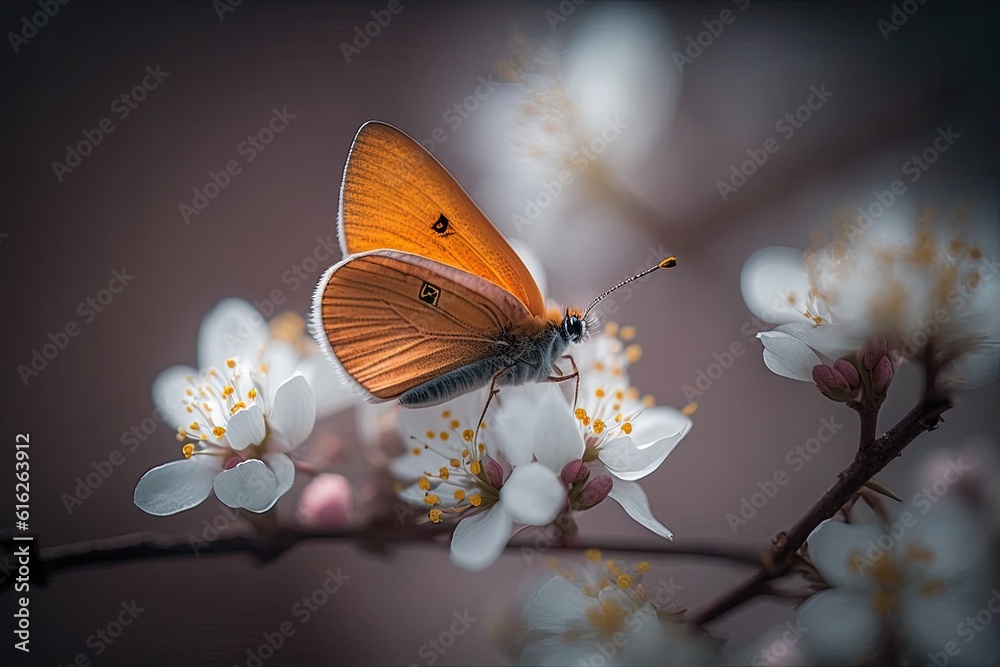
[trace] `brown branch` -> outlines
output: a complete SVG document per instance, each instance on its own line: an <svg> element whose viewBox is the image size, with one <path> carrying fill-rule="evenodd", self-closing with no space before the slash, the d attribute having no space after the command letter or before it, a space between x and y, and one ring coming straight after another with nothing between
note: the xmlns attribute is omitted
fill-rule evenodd
<svg viewBox="0 0 1000 667"><path fill-rule="evenodd" d="M332 532L314 532L291 529L282 529L266 535L237 535L208 541L191 534L170 535L150 533L142 533L47 548L33 554L31 565L31 581L44 585L52 574L90 565L103 565L142 560L246 554L261 563L270 563L301 543L326 541L347 542L375 552L387 552L390 545L409 544L428 544L434 546L447 546L448 542L438 538L448 535L448 531L427 526L406 526L386 527L375 526ZM719 559L751 566L760 564L759 550L711 544L676 544L669 542L591 542L583 544L540 543L536 540L522 540L508 543L507 550L529 550L539 553L550 551L576 551L595 549L610 552L642 553L652 556L697 557ZM13 581L14 577L8 577L0 583L0 592ZM9 556L5 564L10 567L14 560ZM8 539L3 541L8 545L14 544ZM17 542L32 545L36 542Z"/></svg>
<svg viewBox="0 0 1000 667"><path fill-rule="evenodd" d="M876 416L859 409L862 422L859 449L854 462L838 475L838 479L807 511L784 536L769 558L770 562L754 575L723 595L693 617L693 623L703 624L715 619L748 600L766 591L768 582L789 573L796 555L814 529L823 521L832 517L863 488L866 482L883 469L894 459L919 435L936 427L943 413L951 407L951 402L943 397L927 396L883 436L872 440Z"/></svg>

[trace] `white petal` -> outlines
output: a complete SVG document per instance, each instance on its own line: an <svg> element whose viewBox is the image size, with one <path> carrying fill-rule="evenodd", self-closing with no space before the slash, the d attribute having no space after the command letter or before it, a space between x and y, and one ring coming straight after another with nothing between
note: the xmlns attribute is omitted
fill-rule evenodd
<svg viewBox="0 0 1000 667"><path fill-rule="evenodd" d="M802 381L812 381L812 367L823 363L813 350L796 338L786 333L769 331L757 334L764 347L763 359L766 365L771 371L781 376Z"/></svg>
<svg viewBox="0 0 1000 667"><path fill-rule="evenodd" d="M552 579L541 587L530 604L526 617L529 630L539 632L560 634L570 632L585 630L589 624L586 616L588 608L597 606L597 602L593 597L589 597L575 584L560 576Z"/></svg>
<svg viewBox="0 0 1000 667"><path fill-rule="evenodd" d="M599 457L613 475L623 480L639 480L657 469L667 456L681 440L680 433L673 436L662 438L644 449L638 449L629 437L616 438L605 445L600 452Z"/></svg>
<svg viewBox="0 0 1000 667"><path fill-rule="evenodd" d="M863 656L876 649L881 630L880 619L874 611L871 597L849 589L831 589L818 594L806 601L800 609L797 623L805 634L810 648L820 664L832 664L855 665L864 664Z"/></svg>
<svg viewBox="0 0 1000 667"><path fill-rule="evenodd" d="M185 390L192 387L186 378L197 376L197 370L187 366L172 366L159 373L154 380L152 387L152 396L154 404L162 414L167 424L174 429L187 425L192 420L187 412L182 400L185 395Z"/></svg>
<svg viewBox="0 0 1000 667"><path fill-rule="evenodd" d="M519 658L519 664L543 667L559 667L596 664L605 664L613 666L621 664L617 662L604 663L595 661L597 657L604 658L595 647L595 642L593 638L579 639L572 635L557 635L544 637L527 645L522 651Z"/></svg>
<svg viewBox="0 0 1000 667"><path fill-rule="evenodd" d="M973 349L946 365L940 374L939 379L943 386L956 389L965 390L987 385L995 381L1000 373L1000 341L981 341Z"/></svg>
<svg viewBox="0 0 1000 667"><path fill-rule="evenodd" d="M672 539L672 533L653 516L645 493L637 482L613 478L613 486L608 496L619 503L629 516L641 525L664 538Z"/></svg>
<svg viewBox="0 0 1000 667"><path fill-rule="evenodd" d="M802 250L787 247L771 246L756 251L745 261L740 278L743 298L750 311L763 320L775 324L804 321L806 317L800 312L807 300L809 289L808 274ZM790 298L797 304L803 305L797 308L788 302Z"/></svg>
<svg viewBox="0 0 1000 667"><path fill-rule="evenodd" d="M558 474L569 461L582 458L584 450L584 441L568 402L557 386L550 384L536 384L520 387L509 387L502 390L500 401L499 424L490 426L490 431L495 434L498 447L510 463L515 466L531 462L532 456Z"/></svg>
<svg viewBox="0 0 1000 667"><path fill-rule="evenodd" d="M240 410L229 418L225 425L226 431L226 439L232 449L237 450L242 450L251 445L256 445L262 442L266 434L263 410L258 404L252 404L248 408Z"/></svg>
<svg viewBox="0 0 1000 667"><path fill-rule="evenodd" d="M545 526L552 522L563 508L566 497L565 487L556 473L539 462L516 466L500 491L500 502L512 519L517 522L538 526Z"/></svg>
<svg viewBox="0 0 1000 667"><path fill-rule="evenodd" d="M267 454L263 458L264 461L274 474L276 483L276 498L279 498L289 490L294 482L295 474L295 468L294 463L291 458L284 454L278 453Z"/></svg>
<svg viewBox="0 0 1000 667"><path fill-rule="evenodd" d="M847 524L841 521L830 519L821 523L810 535L807 541L809 555L820 574L827 583L833 586L844 587L867 588L874 585L871 581L871 570L875 563L887 553L879 545L879 539L882 534L878 528L870 524ZM882 543L882 547L892 548L896 540L886 538ZM893 555L888 551L889 558Z"/></svg>
<svg viewBox="0 0 1000 667"><path fill-rule="evenodd" d="M907 563L907 568L914 578L954 579L977 574L985 570L989 555L989 536L972 510L963 500L947 497L939 500L928 510L914 514L914 522L898 540L894 548L897 557Z"/></svg>
<svg viewBox="0 0 1000 667"><path fill-rule="evenodd" d="M250 459L240 463L233 468L221 472L216 478L214 484L215 493L221 502L232 508L244 508L257 513L263 512L271 508L278 499L276 475L260 459Z"/></svg>
<svg viewBox="0 0 1000 667"><path fill-rule="evenodd" d="M475 572L484 570L494 563L503 551L511 535L513 527L512 521L499 503L498 504L488 510L462 520L455 529L452 538L450 556L451 562L460 568Z"/></svg>
<svg viewBox="0 0 1000 667"><path fill-rule="evenodd" d="M228 298L221 301L203 318L198 335L198 359L201 370L211 366L222 367L226 359L233 356L256 358L257 353L266 343L269 337L268 327L265 319L254 306L240 299Z"/></svg>
<svg viewBox="0 0 1000 667"><path fill-rule="evenodd" d="M946 590L929 593L922 585L907 586L900 597L899 632L910 653L922 656L939 652L949 642L962 636L960 659L961 665L998 665L1000 634L981 625L985 630L973 635L970 620L976 618L977 614L990 606L996 610L1000 604L1000 593L984 578L971 580L965 590L956 590L950 585ZM956 632L958 628L965 628L962 632ZM995 622L997 613L992 613Z"/></svg>
<svg viewBox="0 0 1000 667"><path fill-rule="evenodd" d="M310 434L314 427L316 415L316 406L312 389L301 373L296 373L281 384L275 393L273 406L267 422L276 432L286 451L295 450Z"/></svg>
<svg viewBox="0 0 1000 667"><path fill-rule="evenodd" d="M269 389L268 401L272 401L279 387L279 383L292 376L298 370L299 353L292 345L282 340L270 340L264 349L260 362L267 366L267 374L269 381L266 383ZM245 359L244 362L249 362L253 359Z"/></svg>
<svg viewBox="0 0 1000 667"><path fill-rule="evenodd" d="M691 419L679 411L670 407L658 406L644 409L642 413L632 421L632 432L628 435L638 449L643 449L662 439L677 436L678 443L690 430L693 423Z"/></svg>
<svg viewBox="0 0 1000 667"><path fill-rule="evenodd" d="M817 326L811 322L782 324L772 331L784 333L794 337L818 354L824 362L831 361L857 351L865 345L866 339L860 332L843 326L828 324Z"/></svg>
<svg viewBox="0 0 1000 667"><path fill-rule="evenodd" d="M218 458L209 456L195 456L189 459L174 461L154 468L146 472L139 481L134 492L134 503L145 512L158 516L170 515L194 507L206 499L212 490L214 480L222 468Z"/></svg>

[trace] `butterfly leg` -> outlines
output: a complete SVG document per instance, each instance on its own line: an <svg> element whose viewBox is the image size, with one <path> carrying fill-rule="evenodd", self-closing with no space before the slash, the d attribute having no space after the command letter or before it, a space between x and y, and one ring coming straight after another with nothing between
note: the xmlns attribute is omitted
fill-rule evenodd
<svg viewBox="0 0 1000 667"><path fill-rule="evenodd" d="M496 388L497 382L510 370L515 366L511 365L502 369L494 375L491 382L487 400L480 417L476 425L473 441L473 445L478 442L478 434L480 427L484 424L484 420L490 405L494 397L498 394L500 390Z"/></svg>
<svg viewBox="0 0 1000 667"><path fill-rule="evenodd" d="M578 368L572 355L566 355L561 358L565 358L569 360L573 369L572 373L566 375L560 374L559 376L546 378L546 382L564 382L572 379L575 380L573 407L573 411L575 412L577 406L580 383L580 376Z"/></svg>

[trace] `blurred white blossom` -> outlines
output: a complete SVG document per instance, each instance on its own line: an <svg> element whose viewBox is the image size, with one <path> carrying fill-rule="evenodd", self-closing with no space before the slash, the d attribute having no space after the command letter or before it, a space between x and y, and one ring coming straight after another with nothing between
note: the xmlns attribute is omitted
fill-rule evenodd
<svg viewBox="0 0 1000 667"><path fill-rule="evenodd" d="M926 510L897 512L886 521L849 524L833 519L823 522L808 538L808 554L822 577L832 587L808 599L799 610L798 623L805 635L810 659L817 664L925 664L929 655L942 653L951 641L962 651L956 664L995 664L997 646L995 633L974 633L966 621L990 602L992 559L979 522L964 504L954 497L943 497Z"/></svg>
<svg viewBox="0 0 1000 667"><path fill-rule="evenodd" d="M582 560L568 564L552 563L559 571L558 575L545 581L530 598L518 633L503 639L507 649L519 656L519 663L527 665L675 665L680 666L715 665L720 643L704 632L683 623L677 613L662 609L649 597L642 583L643 575L650 571L649 563L641 562L632 567L620 561L603 560L600 552L594 549L586 551Z"/></svg>
<svg viewBox="0 0 1000 667"><path fill-rule="evenodd" d="M939 379L947 387L969 388L995 381L1000 367L1000 285L995 234L990 236L985 216L972 220L963 208L946 218L930 210L910 216L900 208L873 222L855 213L839 218L835 237L829 243L818 238L804 254L791 248L769 247L752 254L743 267L741 282L744 299L753 314L779 327L761 334L765 362L774 373L800 380L812 380L811 368L861 348L876 338L884 338L892 352L902 358L923 361L930 350L933 365L940 370Z"/></svg>
<svg viewBox="0 0 1000 667"><path fill-rule="evenodd" d="M550 266L567 259L560 249L569 224L575 232L593 239L605 236L611 221L635 216L660 217L662 182L657 178L664 140L672 124L679 94L681 76L671 61L673 38L662 17L644 7L623 5L594 8L565 27L565 31L548 42L539 43L520 35L511 40L509 54L497 67L500 78L510 83L499 86L472 124L480 130L477 138L467 143L484 174L475 196L501 227L527 241Z"/></svg>

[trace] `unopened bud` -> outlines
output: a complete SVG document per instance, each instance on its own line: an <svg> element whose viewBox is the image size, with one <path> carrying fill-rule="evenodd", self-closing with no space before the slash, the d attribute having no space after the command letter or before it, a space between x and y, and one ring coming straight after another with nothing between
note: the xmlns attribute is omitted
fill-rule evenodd
<svg viewBox="0 0 1000 667"><path fill-rule="evenodd" d="M873 383L873 391L879 396L884 395L894 376L894 368L888 356L883 355L874 368L872 373Z"/></svg>
<svg viewBox="0 0 1000 667"><path fill-rule="evenodd" d="M833 367L845 380L852 389L858 388L861 384L861 380L857 369L854 364L847 360L842 358L835 361Z"/></svg>
<svg viewBox="0 0 1000 667"><path fill-rule="evenodd" d="M613 480L608 476L600 476L590 481L584 488L578 501L578 508L582 510L589 509L601 503L609 494L613 486Z"/></svg>
<svg viewBox="0 0 1000 667"><path fill-rule="evenodd" d="M493 488L498 489L502 486L503 480L503 468L494 459L489 458L486 463L486 470L487 476Z"/></svg>
<svg viewBox="0 0 1000 667"><path fill-rule="evenodd" d="M858 359L864 366L867 370L873 370L879 362L881 358L888 354L888 347L886 339L882 338L876 338L869 342L863 349L858 352Z"/></svg>
<svg viewBox="0 0 1000 667"><path fill-rule="evenodd" d="M588 466L581 460L577 459L566 464L562 471L561 476L562 480L567 484L572 485L586 481L590 473Z"/></svg>
<svg viewBox="0 0 1000 667"><path fill-rule="evenodd" d="M844 377L836 368L821 364L814 367L812 371L812 377L817 387L823 395L832 400L840 402L846 402L852 397L853 391L847 380Z"/></svg>

